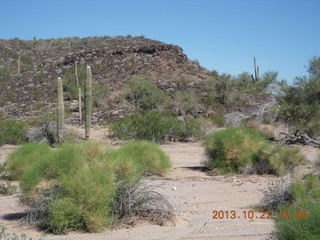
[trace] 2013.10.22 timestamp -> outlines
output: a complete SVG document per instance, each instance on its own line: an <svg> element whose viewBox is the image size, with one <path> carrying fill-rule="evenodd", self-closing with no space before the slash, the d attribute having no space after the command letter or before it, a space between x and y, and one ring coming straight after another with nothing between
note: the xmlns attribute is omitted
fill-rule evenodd
<svg viewBox="0 0 320 240"><path fill-rule="evenodd" d="M213 210L212 213L212 219L232 219L230 220L237 219L246 219L250 220L255 219L270 219L273 214L278 214L280 218L286 219L293 218L305 219L308 218L308 211L306 210L299 210L294 212L286 211L266 211L260 210L262 211L248 210L239 211L233 210Z"/></svg>

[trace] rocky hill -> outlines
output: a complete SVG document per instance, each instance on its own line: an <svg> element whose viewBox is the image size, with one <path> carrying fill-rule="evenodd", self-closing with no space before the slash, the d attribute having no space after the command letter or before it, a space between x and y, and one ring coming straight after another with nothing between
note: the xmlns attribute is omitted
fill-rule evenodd
<svg viewBox="0 0 320 240"><path fill-rule="evenodd" d="M5 117L26 120L42 118L54 114L56 98L56 77L62 76L65 83L65 91L66 109L70 112L69 116L72 120L72 112L76 112L76 98L70 94L68 84L76 79L74 74L76 61L80 80L81 81L86 64L92 66L94 86L101 92L104 88L107 93L103 94L96 105L94 113L94 121L102 122L109 119L114 119L129 113L121 101L122 89L125 82L135 76L141 76L153 82L160 88L170 95L177 89L182 90L188 88L193 88L199 92L205 81L210 76L210 72L199 65L196 61L192 61L188 58L180 47L141 37L102 37L78 38L21 40L17 39L7 40L0 40L0 112ZM18 59L20 59L20 72L18 72Z"/></svg>

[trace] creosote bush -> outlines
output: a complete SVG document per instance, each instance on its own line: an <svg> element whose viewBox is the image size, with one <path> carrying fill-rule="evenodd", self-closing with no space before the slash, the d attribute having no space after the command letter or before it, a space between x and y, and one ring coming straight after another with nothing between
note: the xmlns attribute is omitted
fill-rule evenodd
<svg viewBox="0 0 320 240"><path fill-rule="evenodd" d="M114 137L124 140L128 140L132 139L137 140L147 140L156 142L175 141L177 140L182 141L186 139L191 137L198 138L203 135L200 126L195 118L191 117L186 117L185 120L180 120L173 116L163 114L153 111L148 111L141 114L140 113L136 114L120 119L115 123L111 126L110 130Z"/></svg>
<svg viewBox="0 0 320 240"><path fill-rule="evenodd" d="M222 173L227 173L231 172L248 174L252 173L259 174L272 174L281 175L286 173L286 171L293 168L303 161L304 157L300 155L297 149L274 146L266 142L262 134L252 129L240 127L232 127L209 134L205 137L203 144L206 148L208 158L204 163L210 170L214 169Z"/></svg>
<svg viewBox="0 0 320 240"><path fill-rule="evenodd" d="M42 144L26 144L11 154L9 162L9 170L12 170L12 175L20 179L20 186L23 192L22 201L32 208L27 217L27 221L55 234L59 234L74 230L82 230L92 232L100 231L117 223L119 219L114 219L114 207L123 184L129 184L134 182L139 185L144 175L149 173L162 174L170 167L169 159L156 144L145 142L134 142L123 146L116 150L97 142L88 142L80 144L64 144L57 148L52 148ZM163 209L157 209L159 217ZM135 215L143 214L136 211Z"/></svg>
<svg viewBox="0 0 320 240"><path fill-rule="evenodd" d="M151 82L147 80L140 78L134 78L126 83L124 91L125 91L125 100L132 104L137 112L140 112L152 110L157 110L161 111L167 108L170 101L170 97L164 92Z"/></svg>

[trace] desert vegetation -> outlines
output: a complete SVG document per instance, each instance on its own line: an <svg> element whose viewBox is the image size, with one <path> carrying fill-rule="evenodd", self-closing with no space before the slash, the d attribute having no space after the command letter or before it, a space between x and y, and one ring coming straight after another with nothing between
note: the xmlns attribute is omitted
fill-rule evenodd
<svg viewBox="0 0 320 240"><path fill-rule="evenodd" d="M224 130L221 130L208 135L204 139L203 144L206 148L208 158L205 162L205 165L212 170L216 170L221 173L227 173L231 172L240 173L271 174L282 175L291 170L296 166L302 163L305 158L300 154L298 149L278 146L275 146L267 142L262 134L252 129L241 127L231 127Z"/></svg>
<svg viewBox="0 0 320 240"><path fill-rule="evenodd" d="M318 176L309 175L304 179L294 180L289 175L275 182L265 191L265 195L261 202L261 208L268 211L273 211L276 227L275 231L273 235L279 240L285 240L312 239L318 239L320 235L318 230L320 217L319 211L320 185L320 180Z"/></svg>
<svg viewBox="0 0 320 240"><path fill-rule="evenodd" d="M296 130L304 132L308 134L313 137L320 137L320 124L319 120L320 108L320 102L319 98L320 88L320 65L319 67L320 58L316 57L310 60L308 70L309 76L300 77L296 79L294 86L288 85L284 86L283 90L283 94L279 97L281 106L279 116L280 119L288 123Z"/></svg>
<svg viewBox="0 0 320 240"><path fill-rule="evenodd" d="M261 74L254 57L254 74L245 72L237 76L210 71L201 67L198 61L189 61L180 48L147 39L128 36L112 38L37 40L25 42L28 50L23 51L22 40L16 39L6 44L19 50L19 54L7 47L0 47L0 51L14 59L9 65L0 67L1 87L8 89L0 102L3 112L0 117L0 146L6 144L22 145L10 155L0 169L1 179L19 181L19 189L8 181L0 185L0 195L10 195L21 189L21 201L29 207L25 221L45 231L58 234L74 231L96 232L125 225L133 225L136 221L144 220L162 225L173 219L174 213L170 202L148 184L149 176L160 177L167 173L171 167L170 158L154 143L201 141L207 158L202 165L214 175L256 175L271 174L281 179L264 192L264 198L259 207L264 210L299 213L299 217L286 219L280 214L274 216L275 226L274 236L279 240L319 239L319 196L320 188L319 177L311 175L301 179L293 179L290 175L296 167L307 163L298 148L286 146L286 144L312 144L319 147L320 82L319 57L310 60L308 76L297 78L293 85L279 80L276 72L265 72ZM105 143L90 141L93 126L99 125L107 129L110 142L117 140L122 144L118 149ZM274 129L285 123L289 130L283 134L290 140L276 138L272 132L263 132L256 130L262 124ZM26 96L20 92L30 92L27 104L16 101L17 95ZM78 136L66 127L76 125L84 134ZM12 114L11 106L4 103L14 101L19 116ZM11 83L16 81L18 87L22 78L29 82L17 90ZM33 120L25 113L31 105ZM46 54L51 58L42 55L41 47L48 48ZM303 210L309 210L309 218L305 217ZM34 66L42 66L41 71ZM71 53L64 56L66 50ZM5 232L0 229L0 236Z"/></svg>
<svg viewBox="0 0 320 240"><path fill-rule="evenodd" d="M146 219L160 224L172 218L173 214L170 204L159 194L153 191L142 183L143 177L146 173L151 174L164 174L170 167L170 160L155 144L146 142L132 142L115 150L100 143L90 141L80 144L64 144L57 148L52 148L48 145L35 143L24 145L13 152L8 161L9 176L20 181L20 186L23 192L22 197L23 202L31 207L26 220L45 230L58 234L74 230L81 230L93 232L102 230L118 223L130 222L134 219Z"/></svg>
<svg viewBox="0 0 320 240"><path fill-rule="evenodd" d="M138 78L134 78L129 81L125 87L125 94L124 98L126 102L133 110L134 114L121 118L111 125L110 130L114 137L124 140L136 139L137 140L145 140L157 142L176 141L183 141L189 138L199 138L204 135L199 120L195 117L196 115L195 111L198 107L198 105L194 92L184 91L186 92L177 92L174 99L173 99L154 84L144 79ZM176 118L181 115L180 119Z"/></svg>
<svg viewBox="0 0 320 240"><path fill-rule="evenodd" d="M0 146L4 144L21 144L26 142L27 140L25 125L23 123L13 120L1 120L1 117L0 120Z"/></svg>

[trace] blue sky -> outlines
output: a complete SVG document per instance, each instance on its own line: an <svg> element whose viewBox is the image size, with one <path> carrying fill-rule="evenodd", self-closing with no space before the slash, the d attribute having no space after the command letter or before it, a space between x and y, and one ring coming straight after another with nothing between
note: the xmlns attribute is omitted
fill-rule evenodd
<svg viewBox="0 0 320 240"><path fill-rule="evenodd" d="M7 39L18 37L22 39L43 38L52 38L74 36L84 37L89 36L145 35L146 37L181 46L190 59L196 59L205 67L210 70L216 70L221 73L228 73L236 75L244 71L253 72L252 59L255 55L261 72L270 71L275 71L279 72L280 77L291 81L294 77L306 74L306 67L311 57L320 55L320 0L156 0L54 0L0 0L0 38Z"/></svg>

